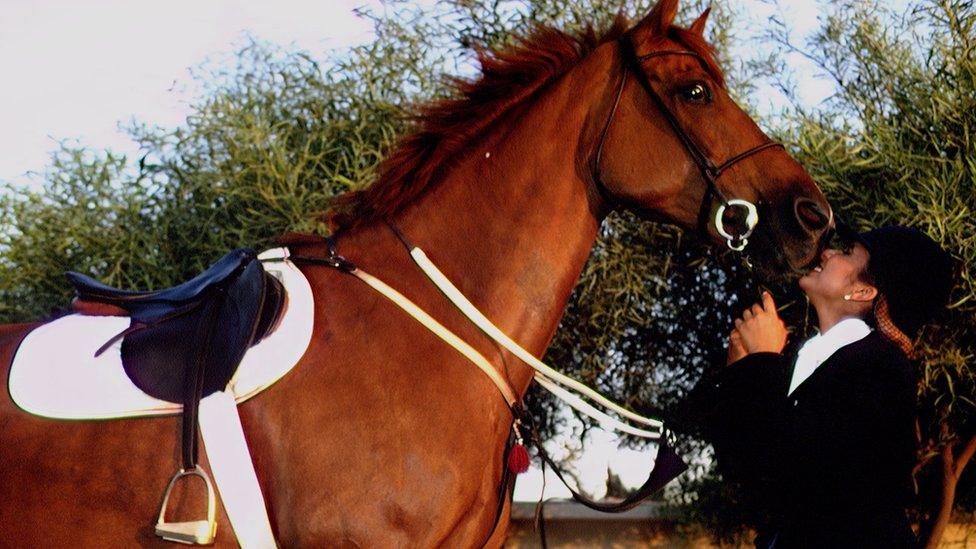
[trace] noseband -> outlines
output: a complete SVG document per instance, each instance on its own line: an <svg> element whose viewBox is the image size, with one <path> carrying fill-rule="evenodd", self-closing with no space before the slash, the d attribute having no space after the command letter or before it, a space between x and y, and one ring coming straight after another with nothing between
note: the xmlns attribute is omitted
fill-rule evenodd
<svg viewBox="0 0 976 549"><path fill-rule="evenodd" d="M642 62L652 58L674 55L693 56L705 65L700 55L692 51L682 50L664 50L638 56L627 37L620 40L626 58L620 83L609 115L603 129L596 153L594 171L596 182L605 196L610 197L599 175L599 167L605 141L611 124L618 109L629 71L635 73L638 81L667 120L699 169L707 185L699 211L698 225L700 231L707 235L707 224L712 198L717 199L720 203L713 220L716 230L725 240L730 249L740 252L744 250L759 220L757 208L751 201L738 198L728 199L718 186L717 180L724 172L737 163L766 149L784 146L776 141L769 141L733 156L717 165L688 134L657 92L653 88L641 66ZM736 224L744 224L744 229L726 227L726 217L736 220Z"/></svg>

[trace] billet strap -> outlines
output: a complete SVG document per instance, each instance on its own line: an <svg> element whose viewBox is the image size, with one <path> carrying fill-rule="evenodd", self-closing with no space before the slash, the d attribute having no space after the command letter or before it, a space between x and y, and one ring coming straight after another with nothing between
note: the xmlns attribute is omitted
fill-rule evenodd
<svg viewBox="0 0 976 549"><path fill-rule="evenodd" d="M460 310L487 335L529 365L538 372L536 379L544 378L550 381L550 385L542 385L548 389L556 383L572 389L624 417L657 429L663 429L663 422L634 413L613 402L586 385L559 372L544 363L515 342L498 328L468 300L432 262L419 247L413 247L410 251L410 255L421 269L455 306ZM593 417L618 430L625 430L617 426L621 423L602 413L602 417ZM581 412L591 415L583 409L577 408ZM660 435L655 433L650 438L656 438Z"/></svg>

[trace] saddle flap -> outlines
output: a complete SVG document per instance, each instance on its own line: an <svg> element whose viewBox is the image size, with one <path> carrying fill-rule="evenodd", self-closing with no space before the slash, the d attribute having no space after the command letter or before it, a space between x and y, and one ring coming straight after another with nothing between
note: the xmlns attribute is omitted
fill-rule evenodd
<svg viewBox="0 0 976 549"><path fill-rule="evenodd" d="M253 343L261 319L265 296L266 275L259 261L254 260L224 289L208 293L192 310L128 334L123 341L121 351L123 365L128 376L139 389L152 396L175 403L184 403L198 382L202 388L201 398L226 387L246 351ZM268 307L280 306L280 299Z"/></svg>

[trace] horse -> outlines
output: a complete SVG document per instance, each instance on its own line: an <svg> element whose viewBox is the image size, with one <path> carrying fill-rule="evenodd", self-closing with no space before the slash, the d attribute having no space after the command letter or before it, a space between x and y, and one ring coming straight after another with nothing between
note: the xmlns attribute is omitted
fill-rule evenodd
<svg viewBox="0 0 976 549"><path fill-rule="evenodd" d="M619 207L696 232L717 246L743 247L745 234L710 221L722 206L752 204L759 219L748 239L749 258L763 273L801 273L815 261L831 224L830 207L812 178L729 98L711 47L703 37L708 11L687 28L674 25L679 0L662 0L630 29L620 18L605 32L568 33L541 27L508 49L481 54L481 76L460 83L455 97L427 105L412 132L390 153L374 185L341 200L334 244L342 255L399 290L487 357L520 398L529 387L533 370L488 340L441 295L414 265L388 223L422 247L461 291L506 333L537 357L545 352L606 215ZM500 489L512 414L493 383L456 352L356 278L333 268L310 264L302 267L315 296L314 338L292 373L239 408L276 540L283 547L361 546L406 547L502 545L506 534L510 496ZM56 422L24 414L6 395L0 401L0 538L5 546L163 546L152 530L161 484L176 460L178 419L167 417L90 422ZM0 327L0 360L8 365L19 342L37 323ZM291 243L293 254L327 255L326 245L310 239ZM216 545L233 546L235 538L221 509Z"/></svg>

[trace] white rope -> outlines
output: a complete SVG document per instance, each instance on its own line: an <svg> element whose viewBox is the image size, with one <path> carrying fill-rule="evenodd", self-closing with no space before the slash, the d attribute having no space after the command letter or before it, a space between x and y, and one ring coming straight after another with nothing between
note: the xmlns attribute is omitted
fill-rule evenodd
<svg viewBox="0 0 976 549"><path fill-rule="evenodd" d="M663 421L645 417L625 409L601 395L591 388L580 382L562 374L545 364L523 348L500 330L471 303L432 262L420 248L414 247L409 253L421 269L448 298L474 323L486 334L532 367L543 377L567 387L571 388L620 415L637 422L659 429L663 429ZM600 417L593 417L599 421Z"/></svg>

